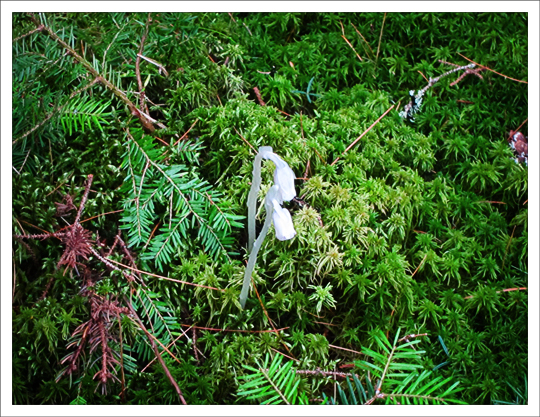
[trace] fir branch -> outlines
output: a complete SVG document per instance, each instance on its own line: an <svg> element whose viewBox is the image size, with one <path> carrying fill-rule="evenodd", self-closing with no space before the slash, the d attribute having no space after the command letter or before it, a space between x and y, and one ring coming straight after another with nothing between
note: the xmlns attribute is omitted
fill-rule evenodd
<svg viewBox="0 0 540 417"><path fill-rule="evenodd" d="M125 104L129 109L132 115L138 118L143 127L150 132L154 132L155 130L154 126L149 122L158 123L149 116L138 109L122 90L121 90L98 72L88 61L81 56L69 45L55 33L52 29L45 25L39 23L32 13L27 14L37 27L42 27L42 31L64 48L72 56L88 71Z"/></svg>
<svg viewBox="0 0 540 417"><path fill-rule="evenodd" d="M147 149L143 139L141 143L133 137L128 128L125 133L129 139L127 158L132 174L133 189L136 189L134 166L132 162L132 153L135 159L138 154L144 163L143 172L135 199L137 211L136 216L137 231L139 238L130 243L140 242L142 238L147 236L147 232L142 233L142 219L149 215L148 210L142 212L138 206L143 187L144 177L149 175L149 167L157 171L162 179L156 184L152 194L143 205L150 201L155 194L159 195L163 194L163 179L169 186L169 192L180 199L181 217L173 227L165 227L161 229L162 234L155 239L151 249L151 257L161 269L163 262L169 259L169 255L172 251L171 241L181 242L181 234L185 239L186 227L182 224L188 216L192 216L199 226L198 235L204 247L215 256L222 254L229 258L225 244L225 236L218 235L218 230L227 231L231 229L232 225L228 218L231 215L225 215L207 191L204 182L192 181L188 183L182 183L173 177L182 168L178 166L165 167L158 163L159 159L154 160L151 147ZM215 215L208 209L201 205L203 201L207 201L211 207L215 208ZM135 155L129 144L134 146ZM186 192L193 193L190 197ZM225 226L216 223L223 222Z"/></svg>
<svg viewBox="0 0 540 417"><path fill-rule="evenodd" d="M274 389L279 395L282 399L287 405L290 405L289 401L287 399L276 385L265 369L259 368L261 372Z"/></svg>
<svg viewBox="0 0 540 417"><path fill-rule="evenodd" d="M57 107L50 112L37 124L17 138L12 141L12 144L14 144L20 140L25 138L46 124L51 118L57 114L61 113L69 104L71 99L93 86L97 83L101 81L99 78L96 78L88 84L82 87L71 93L66 102L62 105ZM22 165L21 168L22 171Z"/></svg>

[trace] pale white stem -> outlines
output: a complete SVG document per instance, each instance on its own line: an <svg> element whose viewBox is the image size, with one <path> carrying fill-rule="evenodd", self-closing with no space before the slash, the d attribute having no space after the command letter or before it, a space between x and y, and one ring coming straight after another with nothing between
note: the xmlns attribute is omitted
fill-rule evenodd
<svg viewBox="0 0 540 417"><path fill-rule="evenodd" d="M255 266L258 252L264 240L272 222L273 207L271 205L269 211L267 205L267 210L265 222L261 231L258 237L254 243L251 251L249 257L247 266L245 271L243 284L240 296L240 304L244 309L247 298L251 281L251 277Z"/></svg>

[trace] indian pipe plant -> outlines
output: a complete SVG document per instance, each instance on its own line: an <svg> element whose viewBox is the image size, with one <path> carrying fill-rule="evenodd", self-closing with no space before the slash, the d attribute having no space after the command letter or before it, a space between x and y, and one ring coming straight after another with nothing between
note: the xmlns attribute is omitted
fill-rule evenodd
<svg viewBox="0 0 540 417"><path fill-rule="evenodd" d="M527 13L17 13L13 15L12 89L13 281L12 304L13 404L527 404L528 352L528 248ZM247 271L248 258L267 215L267 234ZM275 157L257 160L259 183L251 193L255 156L269 147ZM295 195L284 197L281 187L290 181ZM290 180L273 173L286 166Z"/></svg>

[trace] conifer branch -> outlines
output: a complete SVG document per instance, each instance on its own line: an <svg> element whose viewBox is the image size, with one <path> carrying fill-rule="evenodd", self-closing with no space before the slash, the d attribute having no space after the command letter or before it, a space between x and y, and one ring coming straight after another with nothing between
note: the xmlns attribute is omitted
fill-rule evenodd
<svg viewBox="0 0 540 417"><path fill-rule="evenodd" d="M154 132L155 129L151 122L157 123L154 119L137 108L131 100L127 97L125 93L104 77L84 58L77 53L74 49L63 40L49 27L40 23L39 22L32 13L27 13L34 24L60 45L84 67L89 72L126 105L129 109L132 115L138 118L144 129L150 132Z"/></svg>

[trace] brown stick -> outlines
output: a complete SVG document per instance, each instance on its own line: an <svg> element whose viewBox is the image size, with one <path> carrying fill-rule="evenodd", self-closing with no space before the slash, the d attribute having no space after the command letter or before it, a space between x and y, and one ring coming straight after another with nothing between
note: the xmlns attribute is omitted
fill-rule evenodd
<svg viewBox="0 0 540 417"><path fill-rule="evenodd" d="M367 41L357 28L351 22L351 24L359 36L362 38L369 48L371 52L372 60L374 56L374 53L371 47ZM366 51L366 55L368 55L367 50L364 45L364 50Z"/></svg>
<svg viewBox="0 0 540 417"><path fill-rule="evenodd" d="M525 118L525 121L520 124L520 126L514 131L518 132L523 125L528 121L528 117L526 120Z"/></svg>
<svg viewBox="0 0 540 417"><path fill-rule="evenodd" d="M183 405L188 405L184 398L182 394L181 390L171 374L160 353L158 349L154 340L154 336L149 333L135 311L130 305L131 312L137 320L136 321L139 326L144 332L147 336L151 344L155 354L161 365L167 377L175 389L178 395L180 400Z"/></svg>
<svg viewBox="0 0 540 417"><path fill-rule="evenodd" d="M497 72L483 65L479 64L472 60L466 57L460 53L458 52L459 55L470 62L476 64L476 65L494 73L505 78L521 83L528 84L528 82L526 81L515 79L505 75Z"/></svg>
<svg viewBox="0 0 540 417"><path fill-rule="evenodd" d="M526 287L520 287L518 288L512 288L504 289L500 291L496 291L496 293L506 292L515 291L528 290L528 288ZM472 295L464 297L464 299L469 299L474 297L474 295Z"/></svg>
<svg viewBox="0 0 540 417"><path fill-rule="evenodd" d="M288 329L289 329L289 327L279 328L281 329L263 330L250 330L228 329L212 328L206 327L202 327L185 324L181 324L181 326L186 327L191 327L195 329L202 330L212 331L223 332L227 332L250 333L273 333Z"/></svg>
<svg viewBox="0 0 540 417"><path fill-rule="evenodd" d="M347 147L343 153L344 154L351 148L367 133L377 124L378 124L381 119L395 107L395 103L387 110L368 128L352 143ZM330 165L332 166L341 158L339 157Z"/></svg>
<svg viewBox="0 0 540 417"><path fill-rule="evenodd" d="M138 84L140 95L139 97L140 101L140 109L148 113L148 108L146 104L145 99L144 87L142 83L140 72L140 55L142 55L146 38L148 34L149 26L150 21L151 23L151 13L148 13L148 16L144 35L142 37L139 52L137 55L135 67L136 76Z"/></svg>
<svg viewBox="0 0 540 417"><path fill-rule="evenodd" d="M174 146L176 146L179 142L185 138L196 124L198 121L198 119L196 119L194 123L191 126L173 145Z"/></svg>
<svg viewBox="0 0 540 417"><path fill-rule="evenodd" d="M179 283L199 287L204 288L211 289L216 291L225 292L225 290L221 289L200 284L197 284L162 276L134 268L116 261L112 259L106 259L107 261L137 273L146 275Z"/></svg>
<svg viewBox="0 0 540 417"><path fill-rule="evenodd" d="M258 100L260 105L262 106L266 106L266 104L263 100L261 96L261 94L258 88L257 87L253 87L253 89Z"/></svg>
<svg viewBox="0 0 540 417"><path fill-rule="evenodd" d="M236 130L235 131L246 144L250 146L253 151L255 151L256 154L257 152L257 150L241 135L235 127L232 127Z"/></svg>
<svg viewBox="0 0 540 417"><path fill-rule="evenodd" d="M87 181L85 187L85 191L82 198L77 214L74 224L78 224L80 219L81 214L84 209L88 196L93 179L93 175L89 174L87 177Z"/></svg>
<svg viewBox="0 0 540 417"><path fill-rule="evenodd" d="M381 30L378 45L376 57L376 61L378 60L378 56L380 51L380 46L382 38L383 31L385 22L386 16L387 13L385 11L381 28Z"/></svg>
<svg viewBox="0 0 540 417"><path fill-rule="evenodd" d="M358 57L360 61L364 61L363 60L359 54L357 52L348 39L346 38L343 25L341 21L340 20L340 24L342 29L342 37L350 47L355 53L357 57Z"/></svg>
<svg viewBox="0 0 540 417"><path fill-rule="evenodd" d="M342 350L350 352L361 355L364 355L364 353L349 349L333 345L329 344L328 346L333 348L336 349Z"/></svg>
<svg viewBox="0 0 540 417"><path fill-rule="evenodd" d="M282 339L281 334L280 336L279 332L274 325L273 322L269 316L267 311L261 299L255 284L254 280L252 280L253 286L255 290L256 294L264 313L268 320L271 326L278 338L281 342L290 355L294 357L294 356L286 344Z"/></svg>

